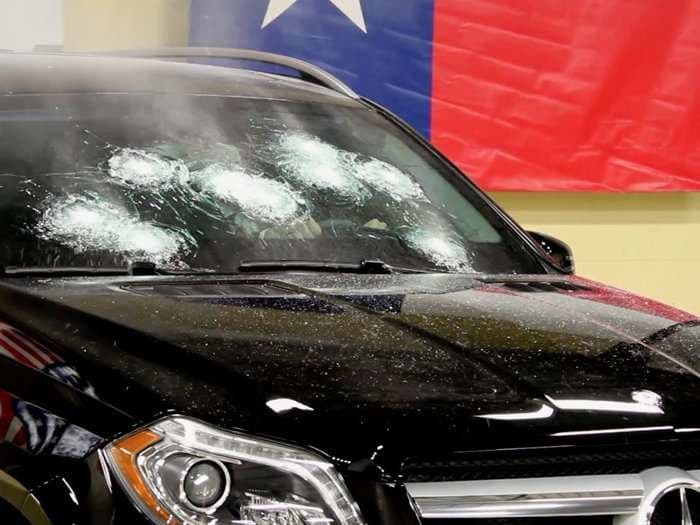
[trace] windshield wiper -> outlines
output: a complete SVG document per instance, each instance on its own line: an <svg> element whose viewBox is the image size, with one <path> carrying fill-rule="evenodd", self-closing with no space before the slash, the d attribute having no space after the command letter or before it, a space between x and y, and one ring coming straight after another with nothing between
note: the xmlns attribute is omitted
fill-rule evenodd
<svg viewBox="0 0 700 525"><path fill-rule="evenodd" d="M253 273L300 271L338 273L375 274L410 273L428 273L428 270L392 266L380 260L366 260L356 263L351 263L332 261L298 260L276 260L242 261L237 270L242 273Z"/></svg>
<svg viewBox="0 0 700 525"><path fill-rule="evenodd" d="M125 275L129 274L127 267L108 267L52 266L48 267L36 266L9 266L0 269L0 277L39 277L43 276L58 277L63 277L93 275L108 276Z"/></svg>
<svg viewBox="0 0 700 525"><path fill-rule="evenodd" d="M135 261L126 266L105 267L97 266L14 266L0 267L0 277L39 277L43 276L58 277L64 277L87 276L93 275L100 276L110 276L131 275L135 276L144 275L153 275L168 274L168 272L158 268L155 263L147 261Z"/></svg>
<svg viewBox="0 0 700 525"><path fill-rule="evenodd" d="M380 260L363 260L358 263L351 263L331 261L297 260L260 260L258 261L242 261L237 271L203 271L181 270L166 270L149 261L135 261L126 266L14 266L0 267L0 278L17 277L70 277L93 276L146 276L169 275L234 275L238 273L257 273L299 271L337 273L378 274L409 273L444 273L438 270L392 266Z"/></svg>

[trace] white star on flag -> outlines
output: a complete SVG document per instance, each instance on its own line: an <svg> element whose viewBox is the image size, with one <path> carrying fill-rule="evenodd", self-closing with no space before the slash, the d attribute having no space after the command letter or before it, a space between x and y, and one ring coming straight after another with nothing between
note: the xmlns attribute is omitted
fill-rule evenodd
<svg viewBox="0 0 700 525"><path fill-rule="evenodd" d="M360 0L328 0L333 4L349 19L359 28L367 34L367 29ZM297 2L297 0L270 0L268 7L262 26L264 28L275 20Z"/></svg>

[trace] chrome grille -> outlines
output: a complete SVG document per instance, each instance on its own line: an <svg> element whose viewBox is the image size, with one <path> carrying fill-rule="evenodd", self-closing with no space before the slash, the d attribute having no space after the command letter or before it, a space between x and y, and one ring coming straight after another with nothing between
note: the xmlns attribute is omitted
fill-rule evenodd
<svg viewBox="0 0 700 525"><path fill-rule="evenodd" d="M583 476L625 474L635 474L660 465L671 466L687 470L700 469L700 442L695 441L681 442L663 442L632 444L615 447L606 446L566 448L551 447L532 449L504 451L500 450L469 453L454 457L429 459L408 458L404 464L402 472L407 482L458 481L496 479L555 477L564 476Z"/></svg>
<svg viewBox="0 0 700 525"><path fill-rule="evenodd" d="M541 525L552 522L569 525L589 523L596 525L617 522L623 518L636 515L643 509L649 493L657 479L689 479L700 484L700 470L686 472L670 467L659 467L637 474L555 477L446 482L408 483L407 488L425 525L447 524L498 525Z"/></svg>

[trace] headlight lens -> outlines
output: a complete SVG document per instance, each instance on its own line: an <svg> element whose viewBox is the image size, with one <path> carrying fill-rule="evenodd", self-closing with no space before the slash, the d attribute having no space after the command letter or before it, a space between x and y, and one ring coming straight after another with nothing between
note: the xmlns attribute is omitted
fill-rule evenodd
<svg viewBox="0 0 700 525"><path fill-rule="evenodd" d="M225 466L208 460L196 461L185 473L182 490L187 501L194 507L200 509L208 509L212 507L220 506L220 502L230 493L230 485L228 472Z"/></svg>
<svg viewBox="0 0 700 525"><path fill-rule="evenodd" d="M173 417L159 422L121 438L105 448L105 456L114 474L136 505L156 523L168 524L311 525L365 525L363 520L342 479L332 464L315 454L295 447L215 428L189 418Z"/></svg>

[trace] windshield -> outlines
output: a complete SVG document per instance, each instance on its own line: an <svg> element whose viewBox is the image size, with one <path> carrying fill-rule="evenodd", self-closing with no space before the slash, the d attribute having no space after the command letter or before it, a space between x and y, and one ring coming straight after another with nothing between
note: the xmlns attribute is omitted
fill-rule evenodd
<svg viewBox="0 0 700 525"><path fill-rule="evenodd" d="M478 273L539 273L543 269L515 236L466 184L457 184L443 166L408 135L370 109L342 103L315 103L216 96L132 94L82 94L74 95L9 95L0 97L0 225L3 242L0 251L0 266L120 266L142 258L173 270L233 271L244 261L268 260L381 261L393 266L431 270Z"/></svg>

